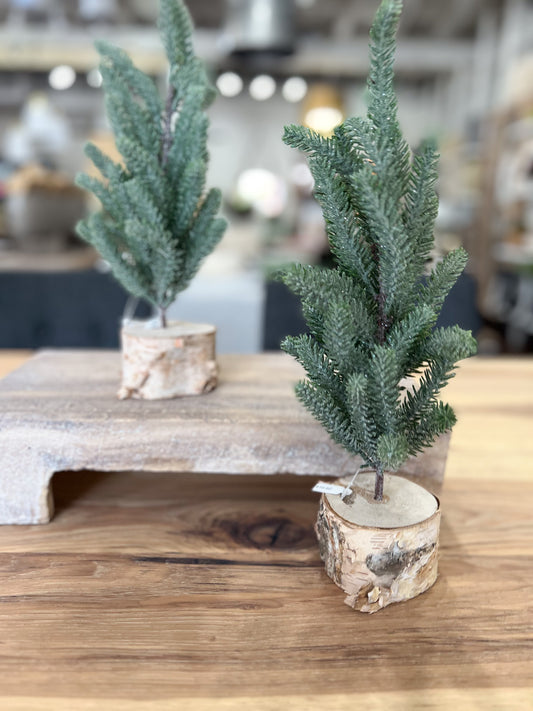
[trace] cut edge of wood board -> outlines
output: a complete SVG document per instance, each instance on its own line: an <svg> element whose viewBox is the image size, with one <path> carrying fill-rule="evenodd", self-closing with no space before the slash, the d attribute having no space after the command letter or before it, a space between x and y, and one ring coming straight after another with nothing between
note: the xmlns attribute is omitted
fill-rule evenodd
<svg viewBox="0 0 533 711"><path fill-rule="evenodd" d="M376 711L389 711L393 709L400 711L447 711L455 707L465 711L501 711L511 708L515 711L530 711L533 700L533 688L496 687L492 688L458 689L440 688L385 692L373 692L346 694L297 695L258 697L200 697L196 698L175 696L162 699L138 700L105 697L97 698L68 697L0 696L0 705L3 711L98 711L103 707L115 711L174 711L178 708L182 711L274 711L281 709L299 711L304 708L308 711L353 711L355 702L358 708L370 708Z"/></svg>
<svg viewBox="0 0 533 711"><path fill-rule="evenodd" d="M212 324L196 322L180 321L169 321L167 327L151 327L151 320L143 321L133 320L123 324L122 331L137 337L159 339L168 339L209 334L214 334L217 328Z"/></svg>

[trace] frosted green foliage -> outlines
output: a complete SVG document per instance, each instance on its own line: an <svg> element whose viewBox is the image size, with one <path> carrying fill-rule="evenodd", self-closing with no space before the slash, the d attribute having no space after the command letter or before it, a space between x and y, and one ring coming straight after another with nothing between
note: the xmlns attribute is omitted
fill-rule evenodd
<svg viewBox="0 0 533 711"><path fill-rule="evenodd" d="M409 455L418 453L455 424L453 409L437 400L440 392L454 372L456 362L475 353L477 344L470 333L457 327L434 329L443 301L466 265L467 255L462 248L450 253L427 278L423 278L434 244L433 230L439 202L435 191L438 157L434 143L427 140L413 157L398 124L393 67L396 32L402 5L398 0L383 0L371 30L368 116L348 119L328 139L295 124L285 128L284 142L306 153L315 182L315 195L323 210L330 245L337 267L331 270L293 264L281 278L300 297L310 334L286 339L282 347L303 365L309 379L298 384L296 394L336 441L376 470L376 499L382 496L383 470L398 470ZM419 383L407 391L401 379L419 374Z"/></svg>
<svg viewBox="0 0 533 711"><path fill-rule="evenodd" d="M205 111L215 96L203 67L193 53L191 17L181 0L160 0L159 28L169 64L169 74L166 98L161 97L154 81L137 68L125 52L105 42L95 43L101 58L100 69L103 79L107 113L123 163L115 163L91 143L86 146L86 153L100 171L104 181L81 173L77 179L78 185L92 192L101 202L102 210L80 222L77 229L80 236L93 245L110 265L115 276L131 294L146 299L159 309L163 322L165 310L192 279L204 258L212 251L222 237L226 225L224 220L217 217L222 197L217 189L206 190L208 118Z"/></svg>

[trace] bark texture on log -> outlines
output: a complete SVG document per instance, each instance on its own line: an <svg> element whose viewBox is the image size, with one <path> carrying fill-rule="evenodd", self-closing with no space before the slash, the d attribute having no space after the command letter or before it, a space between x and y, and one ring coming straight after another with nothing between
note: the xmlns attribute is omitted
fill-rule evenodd
<svg viewBox="0 0 533 711"><path fill-rule="evenodd" d="M120 400L130 398L151 400L168 399L181 396L196 395L211 391L217 384L217 368L215 352L216 329L212 325L181 322L171 322L167 328L148 329L142 322L131 322L121 330L122 350L122 381L118 396Z"/></svg>
<svg viewBox="0 0 533 711"><path fill-rule="evenodd" d="M326 573L346 594L345 603L358 611L373 613L392 603L408 600L429 589L437 579L438 545L440 518L440 507L426 519L414 524L389 528L359 525L347 520L334 511L326 495L322 495L315 529L318 537L321 557L325 564Z"/></svg>

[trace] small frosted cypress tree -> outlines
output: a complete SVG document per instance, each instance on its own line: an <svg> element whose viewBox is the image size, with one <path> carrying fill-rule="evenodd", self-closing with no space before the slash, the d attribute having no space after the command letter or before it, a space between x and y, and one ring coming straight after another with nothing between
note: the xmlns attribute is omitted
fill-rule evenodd
<svg viewBox="0 0 533 711"><path fill-rule="evenodd" d="M104 209L79 223L77 230L81 237L93 245L110 265L115 276L132 295L146 299L158 309L162 326L166 326L166 310L178 293L186 287L197 271L204 257L212 251L223 235L227 223L217 216L221 200L220 191L213 189L206 193L205 184L208 158L207 143L208 118L205 112L215 95L200 61L195 57L192 42L193 27L189 13L181 0L160 0L159 28L169 64L168 84L166 98L162 99L153 80L135 67L126 52L103 41L95 43L101 57L100 68L106 100L106 109L123 163L114 163L93 144L86 145L86 153L105 178L105 182L84 174L78 176L77 184L94 193Z"/></svg>
<svg viewBox="0 0 533 711"><path fill-rule="evenodd" d="M376 471L375 500L382 500L384 470L397 470L409 455L418 453L455 424L453 408L437 399L459 360L475 353L477 344L470 333L457 327L433 328L445 298L467 263L467 253L461 248L450 253L424 281L425 266L434 244L433 230L438 204L435 188L438 157L434 143L427 141L413 157L398 125L393 68L396 32L402 7L399 0L384 0L379 8L371 30L367 118L349 118L328 139L295 124L285 128L284 142L306 153L315 182L315 195L323 210L332 253L338 266L331 270L294 264L281 278L300 298L310 334L287 338L281 346L302 364L309 378L296 386L297 396L341 446L363 458L364 464ZM401 379L421 372L419 383L412 391L401 386Z"/></svg>

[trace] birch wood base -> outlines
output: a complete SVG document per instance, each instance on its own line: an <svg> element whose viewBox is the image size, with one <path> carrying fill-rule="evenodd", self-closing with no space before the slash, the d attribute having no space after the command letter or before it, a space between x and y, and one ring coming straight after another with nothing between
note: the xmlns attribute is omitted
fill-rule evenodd
<svg viewBox="0 0 533 711"><path fill-rule="evenodd" d="M325 564L326 573L346 594L345 603L353 608L362 612L373 613L393 603L408 600L429 589L436 582L440 510L436 498L436 512L418 523L387 528L383 526L383 515L378 512L377 516L381 521L382 526L359 525L341 516L334 508L338 508L336 501L332 506L330 495L322 495L315 529L318 537L321 557ZM401 487L421 487L399 477L393 477ZM356 493L370 501L371 486L364 485L364 490ZM393 514L395 521L397 514Z"/></svg>
<svg viewBox="0 0 533 711"><path fill-rule="evenodd" d="M215 357L215 344L216 328L210 325L181 322L172 322L165 328L148 329L143 322L133 321L123 327L121 332L122 350L122 381L118 396L120 400L129 398L151 400L168 399L176 397L206 393L215 388L217 383L217 367Z"/></svg>

